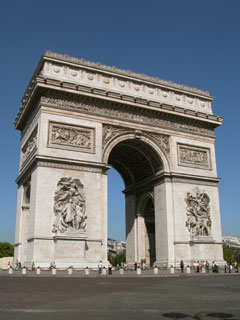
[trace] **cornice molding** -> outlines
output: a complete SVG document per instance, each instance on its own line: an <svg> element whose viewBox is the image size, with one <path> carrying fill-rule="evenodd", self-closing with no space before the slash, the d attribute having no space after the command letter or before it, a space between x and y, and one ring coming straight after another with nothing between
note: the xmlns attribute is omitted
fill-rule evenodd
<svg viewBox="0 0 240 320"><path fill-rule="evenodd" d="M87 162L71 160L69 159L63 159L52 157L48 157L37 155L36 155L30 158L29 161L26 165L21 171L19 175L16 180L16 183L19 185L24 183L29 180L29 177L34 170L38 167L45 167L63 169L70 170L85 171L95 173L106 174L106 171L111 168L102 163Z"/></svg>
<svg viewBox="0 0 240 320"><path fill-rule="evenodd" d="M126 188L123 192L125 194L138 193L142 191L140 190L150 190L154 184L155 187L156 186L165 183L181 183L197 185L210 186L214 187L218 187L218 183L222 180L220 178L216 178L212 177L212 178L194 175L191 175L175 173L173 173L163 172L158 175L152 177L147 181L141 184L138 183L137 185L132 185Z"/></svg>
<svg viewBox="0 0 240 320"><path fill-rule="evenodd" d="M144 108L158 108L165 112L181 114L186 117L196 117L205 121L216 122L216 125L220 125L222 121L221 117L212 114L211 105L212 98L207 92L181 85L172 82L146 76L95 63L89 62L82 59L71 58L71 57L50 52L46 52L42 57L22 100L22 104L15 120L15 126L19 129L19 123L38 87L42 86L50 88L58 88L58 90L73 92L84 95L115 101L119 101L132 104Z"/></svg>
<svg viewBox="0 0 240 320"><path fill-rule="evenodd" d="M219 116L214 115L210 113L202 112L177 106L173 104L171 105L167 103L161 103L157 101L150 100L137 98L133 96L128 96L120 93L108 91L100 89L96 89L92 87L88 86L76 85L65 82L62 82L58 80L54 80L45 79L42 77L37 77L37 84L34 89L20 108L18 113L14 122L16 128L18 129L21 122L24 114L26 110L27 110L32 98L38 89L42 88L49 89L53 89L58 91L64 96L67 92L72 95L77 95L104 100L104 102L117 103L143 109L144 107L144 112L154 110L163 113L170 114L186 118L190 118L199 120L199 121L212 123L218 126L222 124L223 118ZM63 92L62 89L66 89Z"/></svg>
<svg viewBox="0 0 240 320"><path fill-rule="evenodd" d="M118 68L114 66L108 66L100 63L92 62L82 59L71 57L65 54L65 55L49 51L46 51L43 55L43 59L49 60L49 58L56 61L60 61L64 63L73 63L73 64L87 67L96 69L101 71L105 71L120 75L126 77L130 77L138 80L151 82L155 84L162 85L166 86L172 89L182 90L186 91L190 93L202 95L208 99L212 99L208 91L206 91L195 88L190 87L182 84L178 84L170 81L163 80L157 77L153 77L142 74L136 73L129 70L123 70Z"/></svg>

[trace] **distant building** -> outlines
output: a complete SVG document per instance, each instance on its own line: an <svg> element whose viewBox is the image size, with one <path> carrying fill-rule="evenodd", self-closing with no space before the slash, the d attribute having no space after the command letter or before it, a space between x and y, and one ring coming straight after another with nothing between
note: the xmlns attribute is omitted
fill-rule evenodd
<svg viewBox="0 0 240 320"><path fill-rule="evenodd" d="M224 238L223 236L223 244L227 245L231 247L233 247L240 248L240 238L238 237L229 236L225 236Z"/></svg>
<svg viewBox="0 0 240 320"><path fill-rule="evenodd" d="M108 238L108 243L107 241L108 247L107 245L108 249L108 252L113 253L111 254L116 255L124 251L125 249L126 251L126 242L122 241L115 240L110 238Z"/></svg>

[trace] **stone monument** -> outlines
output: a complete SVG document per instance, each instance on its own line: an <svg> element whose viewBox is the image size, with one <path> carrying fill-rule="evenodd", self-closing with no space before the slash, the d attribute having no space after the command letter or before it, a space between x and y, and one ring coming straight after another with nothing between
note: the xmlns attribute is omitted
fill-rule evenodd
<svg viewBox="0 0 240 320"><path fill-rule="evenodd" d="M19 175L17 179L18 189L15 246L15 259L30 267L33 261L37 266L48 267L53 260L58 267L96 267L100 259L105 266L107 262L107 180L109 168L113 167L119 172L125 182L126 216L126 256L129 264L142 261L160 266L179 265L180 260L184 260L185 265L191 264L196 260L213 260L223 264L222 242L218 189L219 178L217 176L214 144L215 138L214 129L222 124L222 118L213 114L211 107L212 98L208 92L103 65L50 52L46 52L41 59L23 97L21 106L15 121L15 128L21 131L21 150Z"/></svg>

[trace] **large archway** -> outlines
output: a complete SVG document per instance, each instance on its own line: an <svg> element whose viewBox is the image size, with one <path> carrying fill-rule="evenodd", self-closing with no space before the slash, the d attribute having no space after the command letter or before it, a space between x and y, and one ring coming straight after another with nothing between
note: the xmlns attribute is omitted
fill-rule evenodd
<svg viewBox="0 0 240 320"><path fill-rule="evenodd" d="M191 264L196 260L214 260L222 264L222 241L218 189L218 181L214 145L215 138L214 129L221 124L222 118L213 114L211 108L212 97L207 92L113 68L53 53L47 52L42 57L22 100L22 105L15 120L15 127L21 131L21 158L18 179L18 195L16 224L15 257L27 266L31 266L33 261L42 267L48 267L53 259L59 267L96 267L100 260L107 266L107 193L108 169L113 166L121 175L125 184L127 262L132 263L145 259L159 266L179 265L179 261L183 259L186 264ZM31 190L26 191L25 185L31 180Z"/></svg>
<svg viewBox="0 0 240 320"><path fill-rule="evenodd" d="M154 202L154 180L157 174L164 170L163 162L160 156L152 146L143 140L134 138L130 139L127 137L121 137L121 141L115 144L110 142L110 146L114 145L109 152L108 160L108 164L119 172L122 177L125 184L125 188L124 192L126 197L126 240L127 261L130 265L135 262L141 263L145 263L152 266L156 260L156 248ZM128 203L127 198L134 196L135 205Z"/></svg>

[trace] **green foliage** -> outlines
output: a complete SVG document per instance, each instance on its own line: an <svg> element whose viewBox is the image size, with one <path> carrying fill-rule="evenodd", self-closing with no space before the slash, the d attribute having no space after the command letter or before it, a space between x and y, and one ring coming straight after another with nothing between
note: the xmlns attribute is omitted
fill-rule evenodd
<svg viewBox="0 0 240 320"><path fill-rule="evenodd" d="M124 249L124 251L116 255L116 256L109 252L108 255L108 260L115 268L118 265L122 265L120 264L126 262L126 252Z"/></svg>
<svg viewBox="0 0 240 320"><path fill-rule="evenodd" d="M227 245L223 245L223 251L224 259L228 264L231 260L232 262L237 261L239 264L240 262L240 248L236 248L230 247Z"/></svg>
<svg viewBox="0 0 240 320"><path fill-rule="evenodd" d="M14 246L11 244L7 242L0 242L0 258L5 257L13 257L14 253Z"/></svg>

